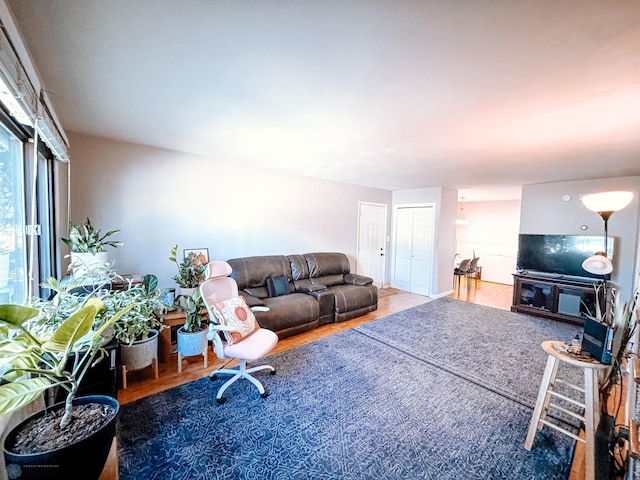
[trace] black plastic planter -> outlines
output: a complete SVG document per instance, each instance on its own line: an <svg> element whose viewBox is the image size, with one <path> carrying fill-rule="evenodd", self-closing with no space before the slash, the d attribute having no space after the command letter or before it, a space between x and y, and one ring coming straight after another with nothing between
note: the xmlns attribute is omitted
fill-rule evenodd
<svg viewBox="0 0 640 480"><path fill-rule="evenodd" d="M112 406L116 410L112 418L98 430L87 437L63 447L57 449L35 454L18 454L8 451L6 446L12 444L15 437L23 425L33 419L45 415L44 411L39 412L26 419L11 430L5 440L3 447L8 478L22 480L35 479L98 480L106 462L116 431L116 421L119 410L119 403L112 397L100 395L75 398L72 405L79 405L95 403ZM63 408L63 403L59 403L48 410Z"/></svg>

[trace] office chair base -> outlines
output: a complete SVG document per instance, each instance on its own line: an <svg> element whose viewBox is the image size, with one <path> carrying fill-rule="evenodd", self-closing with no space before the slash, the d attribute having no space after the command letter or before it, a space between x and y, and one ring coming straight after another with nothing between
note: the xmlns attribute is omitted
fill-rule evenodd
<svg viewBox="0 0 640 480"><path fill-rule="evenodd" d="M271 375L275 375L275 368L269 365L262 365L246 369L246 360L241 360L238 368L230 369L223 368L215 371L210 374L210 380L216 380L218 375L233 375L218 391L216 397L217 403L222 404L227 400L222 397L227 388L238 380L242 378L249 380L258 390L262 398L266 398L269 394L264 387L261 382L251 375L252 373L263 370L269 370Z"/></svg>

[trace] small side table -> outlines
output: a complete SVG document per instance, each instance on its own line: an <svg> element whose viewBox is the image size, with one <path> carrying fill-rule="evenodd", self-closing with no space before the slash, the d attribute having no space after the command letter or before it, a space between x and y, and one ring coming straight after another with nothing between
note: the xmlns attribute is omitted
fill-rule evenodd
<svg viewBox="0 0 640 480"><path fill-rule="evenodd" d="M173 310L175 311L170 311L162 315L162 322L167 328L161 330L159 337L159 361L162 363L167 363L171 361L171 356L173 352L173 347L171 339L171 327L181 326L185 324L186 316L182 310Z"/></svg>
<svg viewBox="0 0 640 480"><path fill-rule="evenodd" d="M558 341L543 341L541 347L548 355L547 362L525 443L525 449L531 450L537 431L546 425L585 444L585 462L586 480L595 480L595 461L594 457L595 445L595 433L599 423L600 415L598 380L598 370L605 370L611 367L591 360L583 360L561 352L564 347L564 342ZM577 435L546 419L546 414L551 407L584 422L585 428L585 440ZM584 376L584 388L577 386L556 378L558 366L560 361L582 368ZM584 403L554 391L554 385L561 383L584 394ZM578 414L551 402L551 397L555 397L571 403L584 409L584 417Z"/></svg>

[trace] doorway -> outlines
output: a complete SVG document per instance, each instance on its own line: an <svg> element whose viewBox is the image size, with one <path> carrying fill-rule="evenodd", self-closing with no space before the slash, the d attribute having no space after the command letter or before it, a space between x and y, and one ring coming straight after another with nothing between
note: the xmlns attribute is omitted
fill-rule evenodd
<svg viewBox="0 0 640 480"><path fill-rule="evenodd" d="M359 202L358 231L357 272L360 274L371 277L378 288L384 288L385 271L387 222L387 205L374 203Z"/></svg>
<svg viewBox="0 0 640 480"><path fill-rule="evenodd" d="M431 281L433 269L433 254L435 207L431 205L423 205L419 206L398 206L395 211L395 221L394 282L398 289L422 295L429 295L431 291Z"/></svg>

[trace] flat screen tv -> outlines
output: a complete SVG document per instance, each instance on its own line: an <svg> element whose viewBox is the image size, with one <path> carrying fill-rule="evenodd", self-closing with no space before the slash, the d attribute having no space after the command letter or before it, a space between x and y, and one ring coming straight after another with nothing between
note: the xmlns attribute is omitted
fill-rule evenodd
<svg viewBox="0 0 640 480"><path fill-rule="evenodd" d="M552 235L520 234L517 259L517 269L521 272L554 274L552 275L603 279L602 275L591 274L582 268L582 262L589 257L604 250L604 236ZM613 260L614 248L614 237L608 237L607 244L608 258Z"/></svg>

